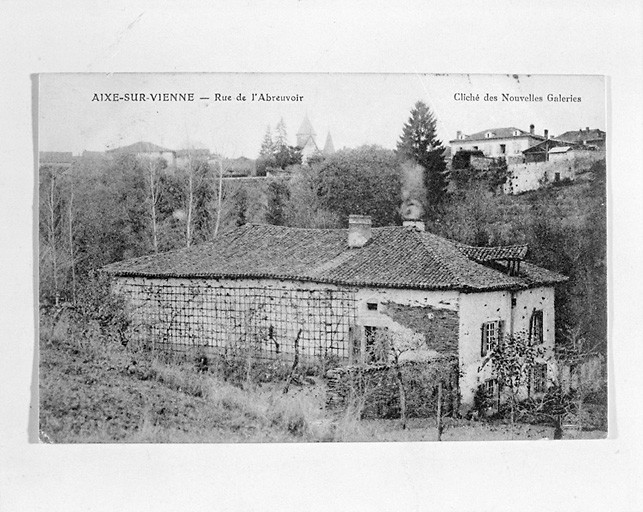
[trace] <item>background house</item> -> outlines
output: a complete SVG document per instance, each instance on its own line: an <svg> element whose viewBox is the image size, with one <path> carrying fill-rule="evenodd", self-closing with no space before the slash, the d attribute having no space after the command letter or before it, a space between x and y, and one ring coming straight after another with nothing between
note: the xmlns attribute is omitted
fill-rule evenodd
<svg viewBox="0 0 643 512"><path fill-rule="evenodd" d="M535 128L532 123L528 132L515 127L494 128L485 130L469 135L463 133L458 131L455 139L449 141L451 148L451 153L454 154L459 151L482 151L486 157L499 158L505 158L508 162L514 159L518 159L522 162L522 152L527 149L547 139L547 129L544 136L535 135Z"/></svg>
<svg viewBox="0 0 643 512"><path fill-rule="evenodd" d="M128 299L141 339L168 348L195 347L222 351L251 346L264 357L292 358L296 352L303 358L339 363L371 362L376 335L384 333L423 337L427 354L458 354L461 373L460 386L463 403L471 404L476 388L490 379L489 368L480 371L481 362L495 339L522 331L537 332L535 342L550 350L554 345L554 286L567 278L525 262L526 246L478 248L458 244L424 231L421 222L372 229L369 217L351 216L348 229L305 229L266 225L246 225L222 234L213 242L172 252L127 260L104 267L116 280L116 289Z"/></svg>
<svg viewBox="0 0 643 512"><path fill-rule="evenodd" d="M72 152L65 152L43 151L39 151L39 165L43 166L43 165L65 169L69 168L73 163L75 159Z"/></svg>
<svg viewBox="0 0 643 512"><path fill-rule="evenodd" d="M203 143L192 141L187 141L183 144L183 148L175 151L175 164L177 168L186 168L190 162L199 161L207 161L210 157L210 150Z"/></svg>
<svg viewBox="0 0 643 512"><path fill-rule="evenodd" d="M154 159L160 158L166 161L167 165L171 166L175 164L176 156L176 152L172 150L159 146L149 142L145 142L141 141L127 146L110 149L105 152L109 155L126 154L134 155L138 157Z"/></svg>
<svg viewBox="0 0 643 512"><path fill-rule="evenodd" d="M580 129L576 131L568 131L556 137L559 140L574 144L580 144L586 146L592 146L597 149L604 150L605 148L606 136L606 132L599 129L591 129L587 126L584 130Z"/></svg>

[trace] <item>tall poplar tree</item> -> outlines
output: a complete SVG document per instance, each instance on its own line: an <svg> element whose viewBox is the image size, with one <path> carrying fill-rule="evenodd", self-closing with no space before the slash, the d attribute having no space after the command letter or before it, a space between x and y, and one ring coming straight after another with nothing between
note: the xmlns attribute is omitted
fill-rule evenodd
<svg viewBox="0 0 643 512"><path fill-rule="evenodd" d="M405 158L416 162L424 168L424 182L426 190L427 207L429 215L435 214L437 208L445 196L448 183L448 173L443 154L445 149L437 137L436 128L436 118L424 102L418 101L412 110L408 121L404 124L403 131L397 146L397 152Z"/></svg>

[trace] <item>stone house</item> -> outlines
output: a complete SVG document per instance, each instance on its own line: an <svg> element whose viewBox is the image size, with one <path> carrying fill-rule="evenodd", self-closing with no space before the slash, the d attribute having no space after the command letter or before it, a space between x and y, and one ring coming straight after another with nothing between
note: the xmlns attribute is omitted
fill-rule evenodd
<svg viewBox="0 0 643 512"><path fill-rule="evenodd" d="M64 169L71 167L75 160L74 155L70 152L41 151L39 153L39 166L47 166L59 168Z"/></svg>
<svg viewBox="0 0 643 512"><path fill-rule="evenodd" d="M584 146L588 146L600 150L604 150L606 143L606 132L599 129L591 129L587 127L584 129L580 129L576 131L567 131L557 137L556 138L571 145L576 144L580 144Z"/></svg>
<svg viewBox="0 0 643 512"><path fill-rule="evenodd" d="M509 163L508 168L508 178L502 189L507 194L518 194L537 189L562 181L574 181L590 169L594 162L605 159L605 152L596 150L580 145L563 145L555 144L547 151L545 160L539 159L534 160L530 159L524 163Z"/></svg>
<svg viewBox="0 0 643 512"><path fill-rule="evenodd" d="M461 373L459 385L463 404L471 404L477 387L483 385L493 389L489 366L479 369L491 345L498 337L524 332L550 352L554 346L554 287L567 278L524 261L527 246L475 248L454 242L424 231L422 222L407 221L405 226L371 227L370 217L351 216L348 229L306 229L267 225L245 225L221 234L215 241L162 254L140 257L112 264L104 268L115 280L115 290L127 298L140 337L152 343L173 348L188 347L225 351L241 343L265 357L292 359L296 351L301 359L330 361L336 364L372 363L377 335L416 336L424 340L424 358L436 354L458 354ZM533 390L543 392L548 378L554 378L555 368L542 363Z"/></svg>
<svg viewBox="0 0 643 512"><path fill-rule="evenodd" d="M129 154L144 158L155 159L164 159L169 167L175 165L176 155L175 151L159 146L149 142L142 142L142 141L127 146L110 149L106 151L106 154L112 156L120 154Z"/></svg>
<svg viewBox="0 0 643 512"><path fill-rule="evenodd" d="M515 127L508 127L487 129L470 135L458 131L455 139L449 141L451 149L451 153L455 155L459 151L482 151L485 157L498 158L504 158L509 162L515 159L522 160L522 152L548 138L548 133L546 129L543 136L535 134L535 128L532 123L528 132Z"/></svg>

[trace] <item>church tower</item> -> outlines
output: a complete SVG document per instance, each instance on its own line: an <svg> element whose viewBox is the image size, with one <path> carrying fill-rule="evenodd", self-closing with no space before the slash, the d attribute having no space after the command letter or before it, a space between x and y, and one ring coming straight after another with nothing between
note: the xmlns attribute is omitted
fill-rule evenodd
<svg viewBox="0 0 643 512"><path fill-rule="evenodd" d="M316 134L308 117L306 114L302 123L296 135L297 139L297 146L301 148L302 162L305 165L310 157L320 152L315 139Z"/></svg>

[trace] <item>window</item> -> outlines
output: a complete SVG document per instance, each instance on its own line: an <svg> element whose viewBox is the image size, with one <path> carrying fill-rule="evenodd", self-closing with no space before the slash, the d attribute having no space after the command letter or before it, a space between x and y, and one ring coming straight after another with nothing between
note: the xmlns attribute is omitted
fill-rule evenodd
<svg viewBox="0 0 643 512"><path fill-rule="evenodd" d="M506 154L506 146L505 144L501 144L499 145L500 149L500 154Z"/></svg>
<svg viewBox="0 0 643 512"><path fill-rule="evenodd" d="M485 135L486 138L491 138L493 134L491 133L493 132L487 132Z"/></svg>
<svg viewBox="0 0 643 512"><path fill-rule="evenodd" d="M376 302L367 302L367 310L372 311L377 311L378 309L378 303Z"/></svg>
<svg viewBox="0 0 643 512"><path fill-rule="evenodd" d="M487 379L482 385L485 395L491 398L496 397L498 393L498 383L497 379Z"/></svg>
<svg viewBox="0 0 643 512"><path fill-rule="evenodd" d="M559 182L560 180L560 172L555 172L554 180L555 182Z"/></svg>
<svg viewBox="0 0 643 512"><path fill-rule="evenodd" d="M365 363L386 362L388 358L387 355L387 336L388 328L384 327L364 326L365 344Z"/></svg>
<svg viewBox="0 0 643 512"><path fill-rule="evenodd" d="M504 322L497 320L483 323L481 329L481 357L485 356L492 350L493 346L497 343L500 338Z"/></svg>
<svg viewBox="0 0 643 512"><path fill-rule="evenodd" d="M530 323L529 331L530 339L532 345L539 345L543 343L543 310L534 310L531 316Z"/></svg>
<svg viewBox="0 0 643 512"><path fill-rule="evenodd" d="M534 393L542 393L546 392L547 388L547 364L541 363L536 365L532 370L530 382L531 384L531 391Z"/></svg>

